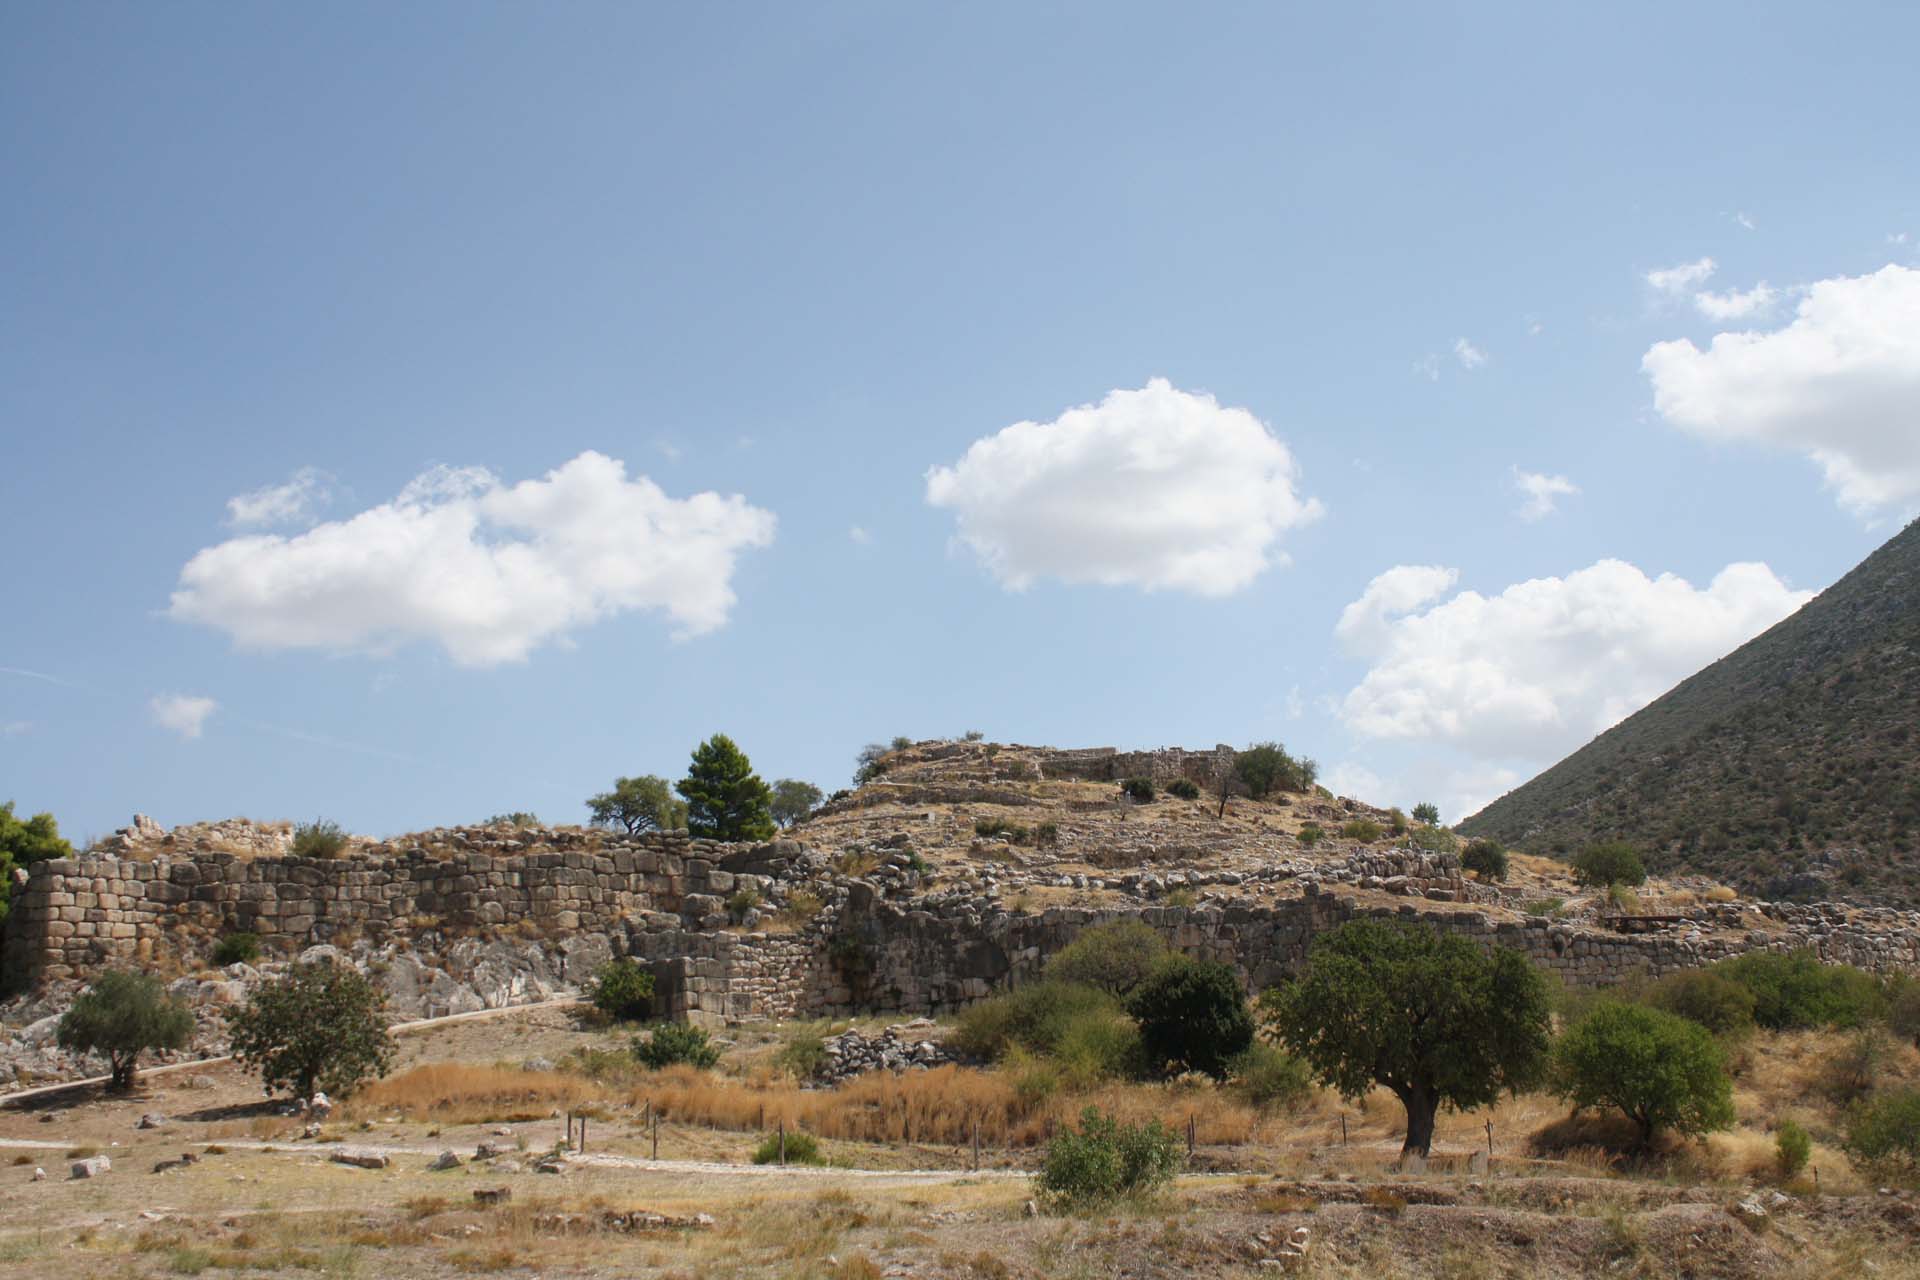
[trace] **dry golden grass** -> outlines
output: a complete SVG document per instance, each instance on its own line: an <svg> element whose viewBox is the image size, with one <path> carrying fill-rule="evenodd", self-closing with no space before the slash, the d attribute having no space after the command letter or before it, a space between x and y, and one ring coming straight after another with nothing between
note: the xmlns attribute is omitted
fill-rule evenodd
<svg viewBox="0 0 1920 1280"><path fill-rule="evenodd" d="M394 1114L452 1124L542 1119L556 1108L580 1110L609 1100L603 1087L583 1076L560 1072L536 1072L496 1066L443 1062L423 1065L368 1085L355 1094L345 1112L348 1119Z"/></svg>

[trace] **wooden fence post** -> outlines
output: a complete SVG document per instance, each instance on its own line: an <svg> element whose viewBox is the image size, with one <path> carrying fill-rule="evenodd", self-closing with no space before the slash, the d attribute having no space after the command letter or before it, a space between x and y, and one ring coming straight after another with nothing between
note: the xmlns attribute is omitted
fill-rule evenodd
<svg viewBox="0 0 1920 1280"><path fill-rule="evenodd" d="M1187 1122L1187 1150L1190 1160L1195 1153L1196 1141L1196 1131L1195 1120L1191 1112Z"/></svg>
<svg viewBox="0 0 1920 1280"><path fill-rule="evenodd" d="M658 1113L653 1111L649 1102L649 1111L652 1123L651 1128L651 1158L656 1161L659 1159L658 1152L659 1139L658 1130Z"/></svg>
<svg viewBox="0 0 1920 1280"><path fill-rule="evenodd" d="M1490 1160L1494 1151L1493 1125L1490 1118L1486 1122L1488 1154Z"/></svg>
<svg viewBox="0 0 1920 1280"><path fill-rule="evenodd" d="M1346 1113L1342 1112L1340 1119L1341 1120L1342 1142L1343 1148L1348 1145L1348 1126Z"/></svg>
<svg viewBox="0 0 1920 1280"><path fill-rule="evenodd" d="M778 1142L778 1159L781 1166L786 1166L786 1143L784 1117L779 1121Z"/></svg>
<svg viewBox="0 0 1920 1280"><path fill-rule="evenodd" d="M972 1117L972 1170L976 1172L980 1169L980 1145L979 1120L977 1114Z"/></svg>

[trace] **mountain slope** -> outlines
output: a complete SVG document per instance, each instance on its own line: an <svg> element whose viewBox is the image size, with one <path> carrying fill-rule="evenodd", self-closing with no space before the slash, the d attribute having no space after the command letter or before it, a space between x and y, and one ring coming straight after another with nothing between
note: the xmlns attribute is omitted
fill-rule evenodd
<svg viewBox="0 0 1920 1280"><path fill-rule="evenodd" d="M1461 824L1461 830L1541 853L1575 849L1597 838L1623 838L1640 845L1653 869L1702 871L1742 887L1788 896L1828 893L1920 906L1920 522L1914 522L1807 606Z"/></svg>

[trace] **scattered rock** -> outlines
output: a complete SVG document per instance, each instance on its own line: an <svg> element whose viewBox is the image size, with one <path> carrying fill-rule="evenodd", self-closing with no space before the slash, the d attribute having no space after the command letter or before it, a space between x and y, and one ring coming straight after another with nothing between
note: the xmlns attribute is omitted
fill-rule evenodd
<svg viewBox="0 0 1920 1280"><path fill-rule="evenodd" d="M155 1113L143 1113L135 1128L142 1130L151 1130L163 1127L167 1122L165 1116Z"/></svg>
<svg viewBox="0 0 1920 1280"><path fill-rule="evenodd" d="M512 1189L505 1187L489 1189L476 1189L473 1193L473 1198L476 1203L483 1206L493 1206L509 1202L512 1197Z"/></svg>
<svg viewBox="0 0 1920 1280"><path fill-rule="evenodd" d="M198 1157L192 1153L183 1153L179 1158L159 1161L155 1164L152 1171L155 1175L186 1167L198 1162Z"/></svg>
<svg viewBox="0 0 1920 1280"><path fill-rule="evenodd" d="M437 1172L451 1170L461 1167L462 1162L452 1150L442 1152L428 1167L428 1171Z"/></svg>
<svg viewBox="0 0 1920 1280"><path fill-rule="evenodd" d="M110 1159L103 1155L86 1158L73 1162L70 1168L70 1178L75 1180L94 1178L110 1171L112 1167Z"/></svg>
<svg viewBox="0 0 1920 1280"><path fill-rule="evenodd" d="M387 1169L391 1162L386 1155L374 1153L347 1151L335 1151L330 1158L332 1162L344 1164L363 1169Z"/></svg>

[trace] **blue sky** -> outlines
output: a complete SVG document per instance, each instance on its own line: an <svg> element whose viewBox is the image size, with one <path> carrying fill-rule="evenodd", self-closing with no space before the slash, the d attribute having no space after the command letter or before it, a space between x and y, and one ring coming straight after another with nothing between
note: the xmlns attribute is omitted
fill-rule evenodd
<svg viewBox="0 0 1920 1280"><path fill-rule="evenodd" d="M1891 535L1920 499L1920 176L1911 156L1919 14L1909 6L1038 6L51 6L0 3L0 440L0 793L86 837L128 821L327 816L381 834L523 808L563 822L615 774L678 773L698 738L729 731L765 773L842 786L861 743L898 734L1123 747L1281 739L1363 797L1462 815L1792 609Z"/></svg>

